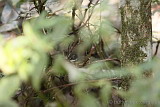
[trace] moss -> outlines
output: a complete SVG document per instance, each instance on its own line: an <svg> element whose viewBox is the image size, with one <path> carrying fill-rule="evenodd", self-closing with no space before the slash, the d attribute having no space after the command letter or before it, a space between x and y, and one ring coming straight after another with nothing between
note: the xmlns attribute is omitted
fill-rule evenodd
<svg viewBox="0 0 160 107"><path fill-rule="evenodd" d="M122 58L121 63L122 61L122 66L129 66L137 64L144 62L144 58L145 59L148 57L146 52L143 50L141 49L147 47L148 42L151 42L151 21L150 23L151 17L150 6L149 1L147 2L143 2L143 0L140 0L140 6L135 10L132 5L131 7L129 0L127 3L126 1L126 5L122 7L121 7L122 31L122 47L121 45L122 50L121 52Z"/></svg>

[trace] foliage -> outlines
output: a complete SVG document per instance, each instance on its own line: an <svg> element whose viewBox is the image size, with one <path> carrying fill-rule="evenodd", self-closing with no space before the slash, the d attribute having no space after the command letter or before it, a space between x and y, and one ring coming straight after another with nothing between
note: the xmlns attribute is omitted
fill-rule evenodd
<svg viewBox="0 0 160 107"><path fill-rule="evenodd" d="M66 4L62 14L48 12L42 7L43 11L37 10L38 17L32 17L29 19L23 20L22 27L15 28L22 32L15 37L7 39L3 36L3 31L0 40L0 54L1 58L0 63L0 67L2 76L0 80L0 107L13 107L22 106L26 107L30 106L39 107L43 106L50 107L68 107L72 106L89 107L125 106L126 107L131 106L136 107L155 106L159 106L160 79L159 78L160 73L159 68L160 61L155 59L151 61L142 64L124 68L120 68L119 54L117 54L119 51L117 44L120 43L115 40L114 32L115 30L109 21L106 17L97 17L108 8L108 2L104 1L100 2L95 0L95 2L90 1L86 7L81 7L81 3L77 6L78 2L73 3L74 0L70 0ZM12 0L12 6L20 5L27 1L19 0ZM124 89L127 78L131 78L130 84L130 88L127 90ZM34 7L39 10L42 6L40 0L33 0L39 8ZM9 20L6 24L16 20L12 17L5 19L2 14L2 19ZM8 6L9 16L12 9Z"/></svg>

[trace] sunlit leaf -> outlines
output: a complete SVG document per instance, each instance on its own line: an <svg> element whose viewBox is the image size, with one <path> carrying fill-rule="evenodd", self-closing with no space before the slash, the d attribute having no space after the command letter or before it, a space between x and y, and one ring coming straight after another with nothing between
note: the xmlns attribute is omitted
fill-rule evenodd
<svg viewBox="0 0 160 107"><path fill-rule="evenodd" d="M82 71L74 66L66 62L67 63L64 63L65 68L68 73L69 77L69 79L71 82L75 82L78 81L83 80L84 76Z"/></svg>
<svg viewBox="0 0 160 107"><path fill-rule="evenodd" d="M24 25L24 29L23 27L24 31L24 35L28 37L30 40L30 41L33 45L32 46L37 49L43 49L40 51L45 51L43 52L47 51L46 52L50 50L51 48L52 50L52 43L49 43L48 40L47 42L45 37L41 37L41 35L38 35L40 34L36 32L38 31L33 31L34 28L30 25L32 24L26 22ZM37 45L35 45L36 42Z"/></svg>

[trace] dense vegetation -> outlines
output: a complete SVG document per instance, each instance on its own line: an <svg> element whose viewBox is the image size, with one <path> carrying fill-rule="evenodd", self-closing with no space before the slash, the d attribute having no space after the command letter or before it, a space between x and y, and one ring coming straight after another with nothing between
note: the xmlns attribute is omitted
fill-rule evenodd
<svg viewBox="0 0 160 107"><path fill-rule="evenodd" d="M0 3L1 20L0 33L1 31L0 42L0 107L66 107L124 107L159 107L160 103L160 77L159 79L160 60L155 56L150 60L140 64L124 67L121 66L120 41L121 28L113 25L113 22L117 22L106 15L110 11L113 9L108 0L83 0L83 4L81 0L29 0L31 1L23 0L1 0ZM154 0L153 3L159 4L159 1ZM30 7L28 11L24 10L28 6ZM85 4L84 1L88 1Z"/></svg>

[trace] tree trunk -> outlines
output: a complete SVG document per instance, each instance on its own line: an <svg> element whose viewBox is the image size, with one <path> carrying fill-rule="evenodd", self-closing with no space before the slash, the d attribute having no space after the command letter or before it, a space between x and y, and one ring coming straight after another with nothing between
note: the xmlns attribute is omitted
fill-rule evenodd
<svg viewBox="0 0 160 107"><path fill-rule="evenodd" d="M121 0L120 3L120 7L122 24L122 28L121 47L121 56L122 54L121 65L124 66L130 66L139 64L147 60L151 59L152 55L152 46L151 42L152 38L152 34L151 15L151 0Z"/></svg>

